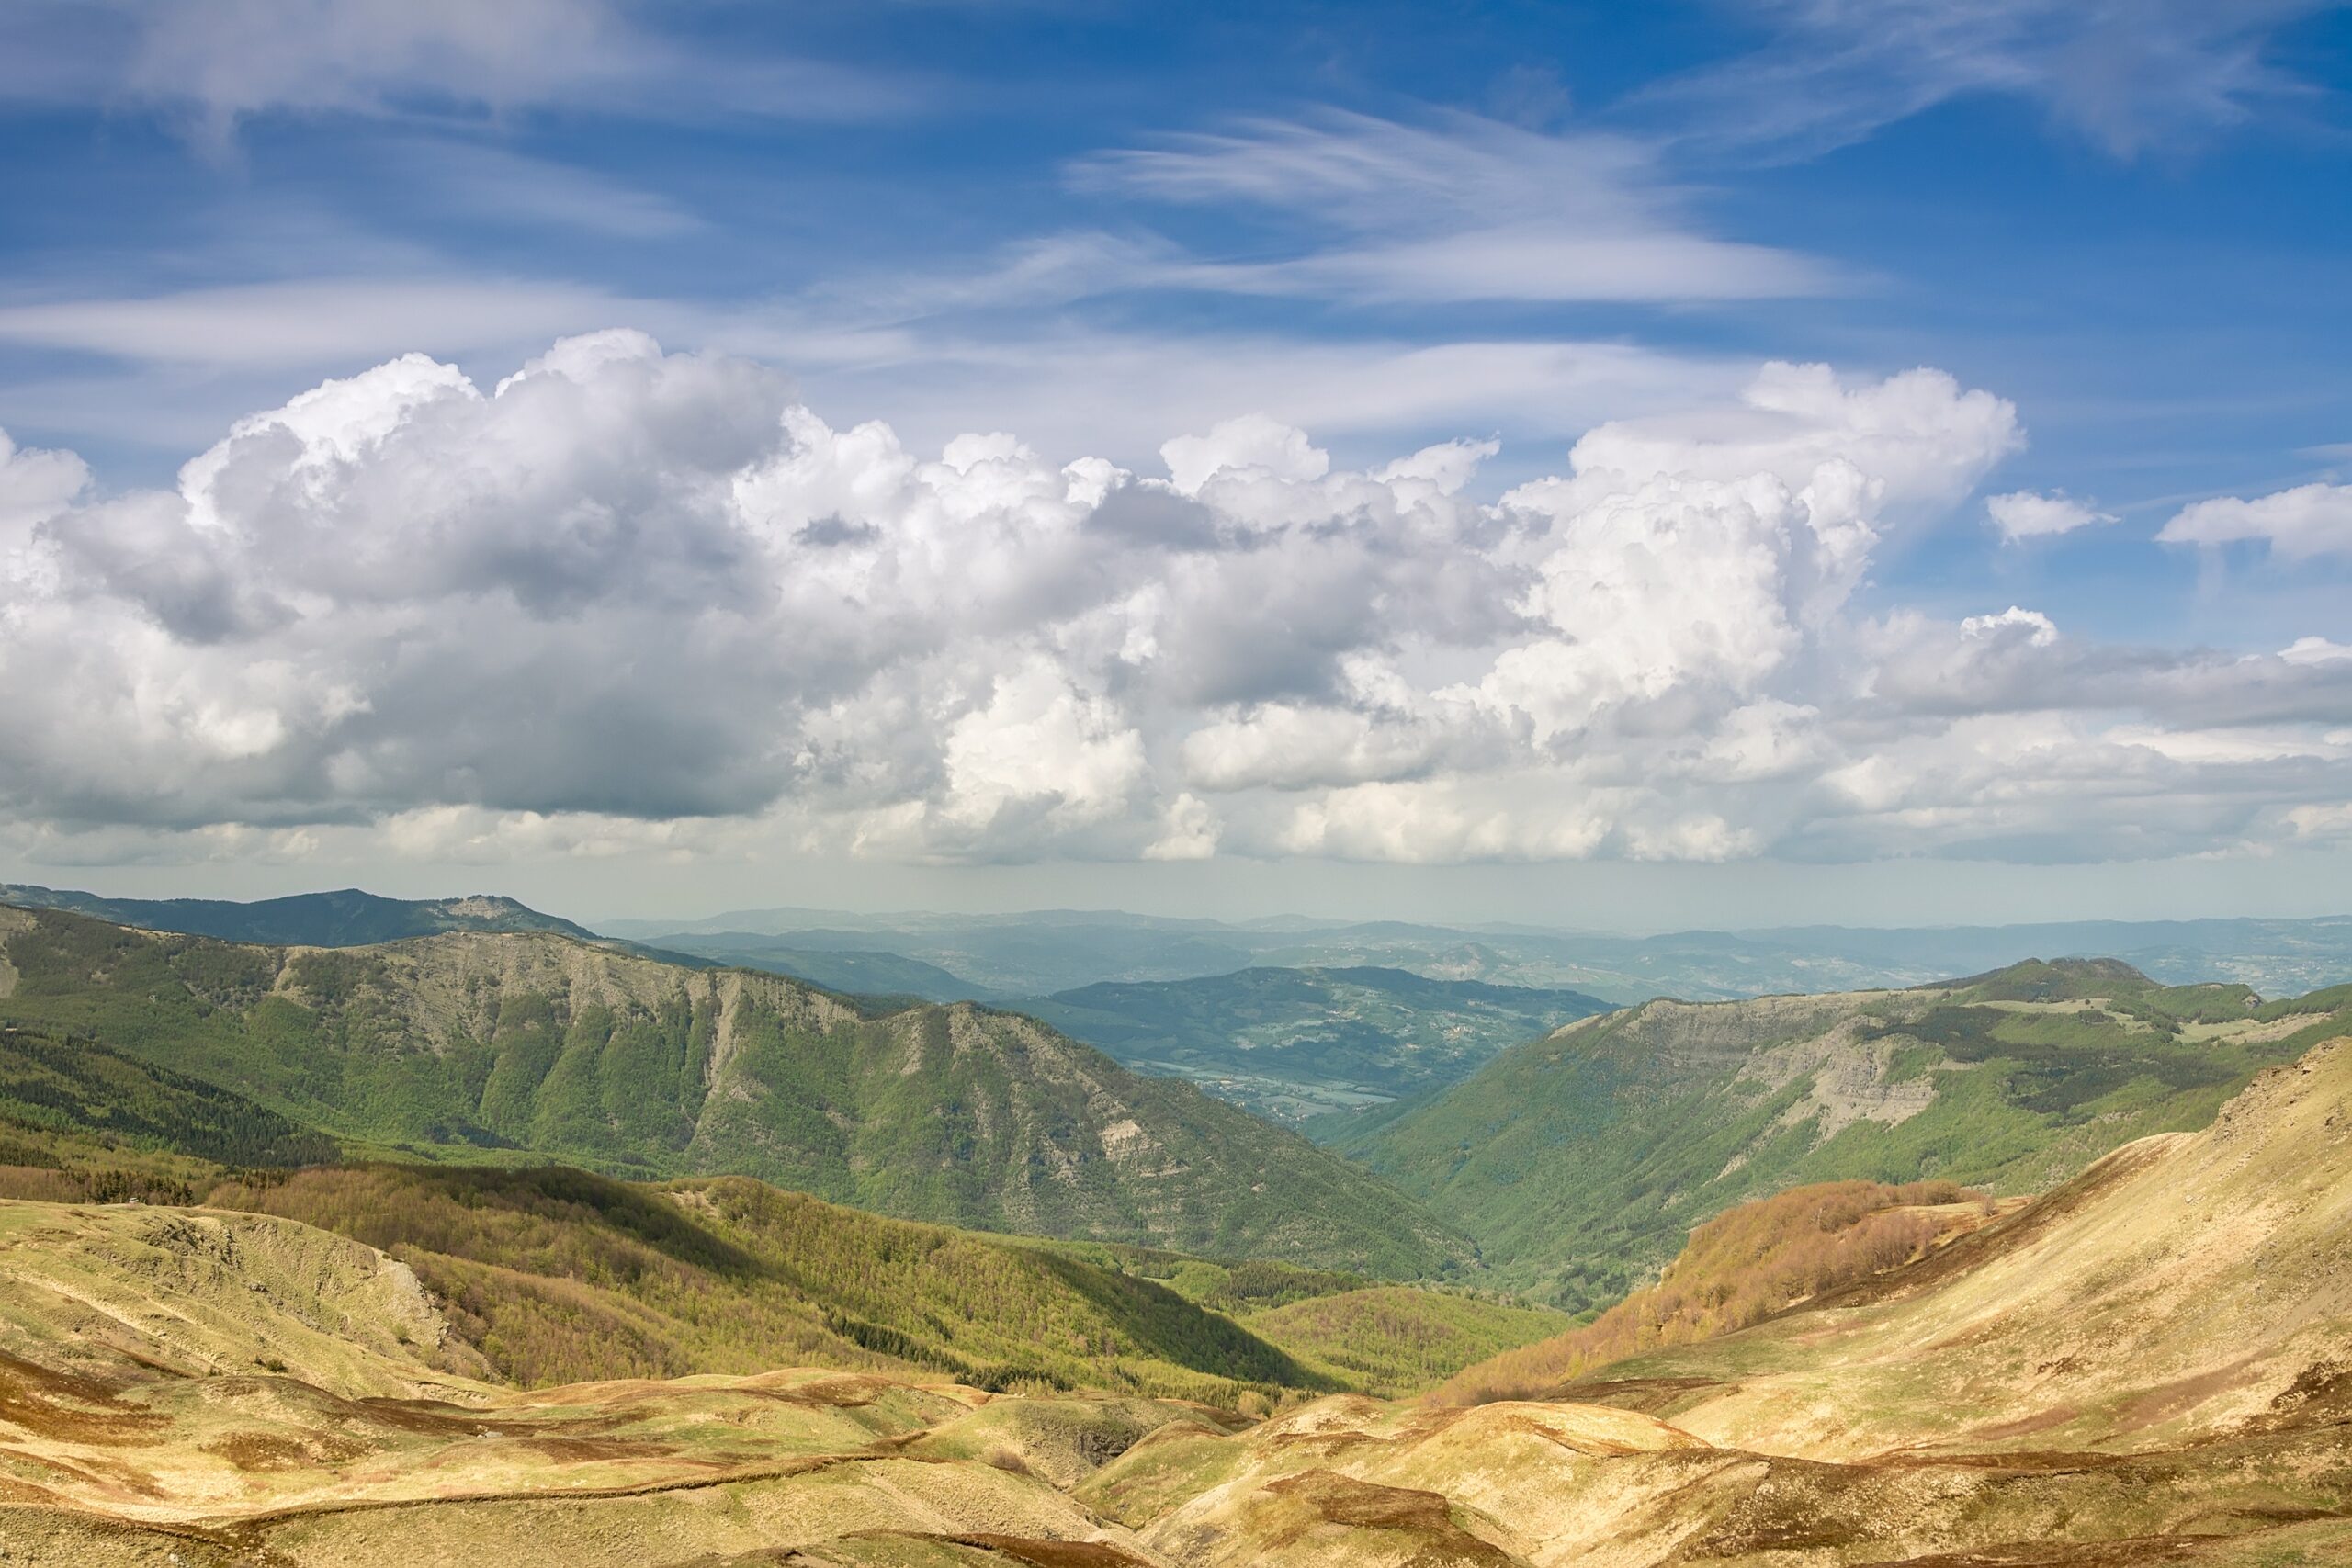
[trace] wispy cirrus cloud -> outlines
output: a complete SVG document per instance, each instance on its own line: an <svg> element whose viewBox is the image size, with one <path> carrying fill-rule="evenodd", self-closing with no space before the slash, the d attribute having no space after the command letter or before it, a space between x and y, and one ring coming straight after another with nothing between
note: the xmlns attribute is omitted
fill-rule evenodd
<svg viewBox="0 0 2352 1568"><path fill-rule="evenodd" d="M1768 36L1760 48L1645 90L1636 104L1679 121L1679 136L1802 158L1861 140L1885 126L1960 97L2014 96L2038 105L2057 123L2119 159L2194 142L2268 109L2309 97L2309 85L2271 53L2276 34L2297 20L2341 7L2344 0L1727 0L1724 12L1758 24Z"/></svg>
<svg viewBox="0 0 2352 1568"><path fill-rule="evenodd" d="M732 113L804 119L858 119L907 112L920 103L911 84L874 72L770 51L741 55L689 42L677 29L642 26L632 7L606 0L25 0L0 16L0 99L142 107L179 118L204 141L225 146L242 121L264 114L334 115L392 119L485 116L547 108L675 118Z"/></svg>
<svg viewBox="0 0 2352 1568"><path fill-rule="evenodd" d="M1652 144L1601 133L1547 133L1467 114L1442 114L1420 125L1333 110L1302 120L1261 120L1092 155L1072 164L1069 176L1080 190L1148 201L1245 211L1268 229L1277 259L1196 256L1181 267L1160 260L1157 281L1237 293L1295 294L1372 302L1580 301L1652 302L1772 298L1826 293L1841 285L1838 269L1792 252L1715 237L1695 220Z"/></svg>

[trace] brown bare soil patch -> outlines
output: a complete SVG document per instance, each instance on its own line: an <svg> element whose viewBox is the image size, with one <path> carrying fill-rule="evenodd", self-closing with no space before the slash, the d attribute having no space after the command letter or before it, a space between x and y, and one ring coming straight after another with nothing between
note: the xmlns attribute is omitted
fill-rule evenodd
<svg viewBox="0 0 2352 1568"><path fill-rule="evenodd" d="M553 1461L563 1463L607 1461L669 1457L678 1452L674 1445L638 1440L555 1435L525 1437L518 1444Z"/></svg>
<svg viewBox="0 0 2352 1568"><path fill-rule="evenodd" d="M2169 1536L2083 1544L2018 1543L1963 1552L1881 1560L1860 1568L2145 1568L2150 1565L2188 1561L2201 1538Z"/></svg>
<svg viewBox="0 0 2352 1568"><path fill-rule="evenodd" d="M205 1446L199 1450L219 1456L242 1472L261 1472L342 1463L373 1451L373 1445L338 1435L311 1432L298 1434L256 1431L231 1433Z"/></svg>
<svg viewBox="0 0 2352 1568"><path fill-rule="evenodd" d="M1442 1555L1430 1556L1430 1562L1510 1563L1510 1556L1455 1525L1447 1497L1439 1493L1378 1485L1327 1470L1311 1470L1268 1483L1263 1492L1305 1505L1319 1522L1349 1528L1397 1532L1420 1540Z"/></svg>
<svg viewBox="0 0 2352 1568"><path fill-rule="evenodd" d="M2060 1405L2027 1416L1976 1427L1968 1436L1987 1440L2001 1440L2031 1435L2063 1426L2080 1417L2081 1411L2073 1405Z"/></svg>
<svg viewBox="0 0 2352 1568"><path fill-rule="evenodd" d="M40 1437L79 1443L129 1445L153 1436L167 1423L164 1416L141 1411L120 1397L118 1388L86 1376L48 1368L0 1352L0 1420Z"/></svg>
<svg viewBox="0 0 2352 1568"><path fill-rule="evenodd" d="M984 1549L1032 1568L1148 1568L1145 1560L1105 1543L1043 1540L988 1534L939 1538L957 1544Z"/></svg>
<svg viewBox="0 0 2352 1568"><path fill-rule="evenodd" d="M2248 1420L2242 1428L2250 1433L2267 1433L2299 1427L2352 1425L2352 1363L2321 1362L2306 1368L2272 1401L2269 1412Z"/></svg>
<svg viewBox="0 0 2352 1568"><path fill-rule="evenodd" d="M2129 1402L2117 1413L2116 1425L2119 1434L2150 1426L2192 1408L2213 1396L2242 1385L2247 1381L2245 1373L2255 1359L2251 1355L2199 1375L2150 1388Z"/></svg>
<svg viewBox="0 0 2352 1568"><path fill-rule="evenodd" d="M1686 1395L1703 1390L1734 1391L1734 1386L1707 1378L1642 1378L1575 1382L1564 1384L1544 1395L1546 1399L1562 1402L1607 1405L1655 1416Z"/></svg>

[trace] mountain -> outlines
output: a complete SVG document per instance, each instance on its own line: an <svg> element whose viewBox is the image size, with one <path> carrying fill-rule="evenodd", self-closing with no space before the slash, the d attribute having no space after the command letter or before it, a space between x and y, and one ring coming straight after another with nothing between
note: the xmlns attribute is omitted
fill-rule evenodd
<svg viewBox="0 0 2352 1568"><path fill-rule="evenodd" d="M756 964L752 944L768 944L780 955L837 951L892 954L937 967L990 998L1045 995L1099 982L1180 980L1256 967L1393 967L1435 978L1577 990L1623 1004L1665 995L1692 1001L1906 987L2006 966L2033 956L2117 956L2169 985L2224 978L2278 996L2352 981L2352 918L2055 922L2006 926L1885 929L1815 927L1621 936L1506 924L1457 927L1398 921L1340 921L1284 917L1242 922L1166 919L1105 911L965 915L912 913L873 915L788 908L735 912L701 922L610 920L601 929L669 949Z"/></svg>
<svg viewBox="0 0 2352 1568"><path fill-rule="evenodd" d="M141 931L60 912L0 909L0 1021L85 1039L222 1088L347 1143L425 1158L515 1163L526 1151L632 1176L736 1173L889 1214L973 1228L1140 1243L1219 1256L1274 1256L1401 1279L1447 1273L1468 1259L1468 1247L1389 1186L1306 1142L1172 1079L1140 1076L1028 1019L967 1005L914 1006L870 1018L844 1000L765 973L690 969L551 933L453 933L366 948L278 948Z"/></svg>
<svg viewBox="0 0 2352 1568"><path fill-rule="evenodd" d="M0 903L28 908L66 910L121 925L245 942L329 947L358 946L454 931L549 931L584 940L594 940L586 929L500 896L481 895L438 900L402 900L349 889L247 902L204 899L108 899L86 893L0 883Z"/></svg>
<svg viewBox="0 0 2352 1568"><path fill-rule="evenodd" d="M2351 1472L2352 1373L2342 1355L2352 1337L2352 1040L2339 1037L2260 1077L2202 1133L2154 1135L2117 1150L2050 1195L1905 1269L1863 1280L1736 1336L1627 1359L1590 1376L1581 1392L1636 1398L1711 1441L1756 1445L1790 1441L1801 1428L1816 1450L1846 1457L1890 1451L2163 1451L2329 1424L2335 1465Z"/></svg>
<svg viewBox="0 0 2352 1568"><path fill-rule="evenodd" d="M2127 1568L2154 1563L2313 1568L2352 1561L2352 1379L2342 1352L2352 1337L2352 1041L2339 1039L2259 1077L2205 1131L2135 1141L2059 1190L1890 1272L1871 1274L1740 1332L1622 1361L1535 1400L1442 1409L1329 1397L1239 1433L1170 1428L1136 1445L1075 1488L1076 1497L1161 1561L1209 1567L1454 1563L1506 1568L1600 1562L1625 1568L1817 1568L1866 1563L1918 1568Z"/></svg>
<svg viewBox="0 0 2352 1568"><path fill-rule="evenodd" d="M1430 979L1398 969L1365 966L1334 969L1258 968L1182 981L1107 982L1010 1004L1130 1065L1189 1078L1209 1091L1273 1120L1295 1122L1327 1111L1347 1111L1426 1092L1466 1076L1504 1047L1607 1010L1608 1005L1582 993Z"/></svg>
<svg viewBox="0 0 2352 1568"><path fill-rule="evenodd" d="M2352 996L2339 992L2267 1006L2242 986L2162 987L2112 960L2024 964L1977 979L1916 990L1779 998L1701 1005L1661 1000L1577 1023L1504 1053L1463 1082L1423 1100L1364 1113L1342 1128L1332 1145L1385 1176L1475 1238L1499 1280L1575 1311L1621 1297L1667 1262L1690 1227L1747 1199L1801 1183L1852 1178L1898 1183L1935 1178L2010 1194L2045 1190L2120 1144L2149 1133L2199 1127L2261 1067L2287 1059L2343 1024Z"/></svg>
<svg viewBox="0 0 2352 1568"><path fill-rule="evenodd" d="M1186 1314L1176 1295L1047 1247L910 1227L729 1181L636 1188L567 1173L356 1169L254 1188L251 1200L401 1232L390 1253L274 1213L0 1202L0 1420L10 1458L0 1539L12 1562L194 1568L412 1568L418 1563L846 1568L2317 1568L2352 1556L2352 1039L2337 1038L2258 1077L2202 1132L2139 1139L2044 1196L1993 1215L1939 1193L1788 1196L1695 1240L1685 1282L1744 1298L1743 1252L1784 1286L1808 1241L1927 1216L1937 1235L1912 1262L1827 1271L1817 1292L1742 1329L1591 1369L1547 1397L1451 1406L1246 1386L1230 1404L1012 1374L992 1393L900 1353L990 1342L1080 1364L1123 1348L1139 1382L1187 1370L1184 1357L1263 1359L1241 1329ZM635 1375L518 1389L514 1370L564 1346ZM844 1367L740 1366L763 1344L855 1359ZM1224 1271L1217 1291L1283 1290L1266 1264ZM646 1345L710 1370L666 1380ZM826 1318L867 1310L868 1348Z"/></svg>

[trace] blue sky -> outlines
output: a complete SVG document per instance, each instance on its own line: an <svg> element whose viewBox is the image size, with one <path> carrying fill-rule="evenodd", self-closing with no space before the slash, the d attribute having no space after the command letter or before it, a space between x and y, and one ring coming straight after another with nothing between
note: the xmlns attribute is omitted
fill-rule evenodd
<svg viewBox="0 0 2352 1568"><path fill-rule="evenodd" d="M882 876L898 902L1069 901L1255 908L1267 865L1295 867L1304 897L1482 900L1525 865L1574 866L1657 925L1710 874L1764 909L1916 862L1922 904L1986 863L2030 868L2088 913L2143 899L2151 863L2241 907L2325 904L2352 828L2352 490L2351 7L2311 3L1767 0L1645 6L887 5L29 4L0 17L0 423L17 450L19 613L0 642L11 681L53 672L69 629L121 650L84 705L145 715L126 739L48 708L0 714L26 763L0 780L19 874L255 887L481 874L611 908L631 877L676 907L740 902L787 870L847 900ZM489 392L562 337L639 330L711 385L609 414L646 444L626 474L500 423L425 450L442 383L362 381L333 431L282 419L312 455L260 478L270 409L413 352ZM441 735L504 734L603 614L596 648L697 626L732 672L793 653L736 686L683 655L661 680L718 689L757 747L662 706L616 668L551 727L545 753L604 781L548 789L492 755L424 755ZM508 461L390 561L460 548L395 615L384 581L292 565L318 532L383 527L380 491ZM953 463L955 487L829 446L828 526L875 549L790 558L769 536L820 502L785 409L806 407L831 437L881 420L917 463L962 433L1010 432L1026 456ZM742 564L753 548L778 604L934 627L824 679L776 626L714 622L727 592L679 562ZM1631 542L1605 532L1612 505L1734 479L1725 419L1789 423L1747 458L1799 511L1715 534L1653 510ZM432 704L379 682L459 616L504 609L518 629L481 696ZM1446 441L1496 444L1438 501L1403 496L1385 466ZM942 549L1004 593L969 615L908 587ZM1757 400L1771 362L1831 366L1845 402ZM1003 512L1081 457L1124 477L1057 481L1095 523ZM1820 464L1853 465L1867 539L1834 545ZM1218 619L1255 571L1310 585L1238 631ZM548 371L604 406L637 347ZM1228 545L1230 582L1170 543L1174 507ZM187 783L121 790L90 772L110 745ZM594 512L631 542L588 565L562 509ZM1187 638L1242 649L1254 677L1204 674ZM679 748L678 783L601 757ZM363 647L329 639L363 604L384 619ZM1999 681L1950 660L2008 638ZM1132 549L1086 557L1124 509ZM1204 441L1189 482L1162 443ZM182 471L200 452L242 490ZM1482 620L1445 592L1510 606Z"/></svg>

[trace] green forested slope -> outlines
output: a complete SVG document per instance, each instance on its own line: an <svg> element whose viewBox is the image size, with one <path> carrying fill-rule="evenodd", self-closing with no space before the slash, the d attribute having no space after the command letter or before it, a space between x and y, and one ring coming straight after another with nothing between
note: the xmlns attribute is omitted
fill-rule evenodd
<svg viewBox="0 0 2352 1568"><path fill-rule="evenodd" d="M1699 1005L1660 1001L1576 1025L1504 1054L1465 1082L1419 1103L1370 1115L1339 1144L1476 1237L1498 1278L1576 1311L1600 1305L1639 1283L1674 1254L1689 1228L1742 1201L1800 1183L1853 1178L1896 1183L1935 1178L2010 1193L2047 1188L2119 1144L2152 1132L2200 1127L2259 1067L2288 1059L2331 1032L2336 998L2264 1006L2241 986L2158 987L2120 963L2031 964L1939 988Z"/></svg>
<svg viewBox="0 0 2352 1568"><path fill-rule="evenodd" d="M1583 992L1435 979L1395 968L1355 966L1330 968L1254 967L1231 974L1173 981L1105 982L1012 1004L1128 1064L1181 1075L1218 1095L1272 1119L1294 1122L1417 1095L1460 1079L1504 1048L1609 1008Z"/></svg>
<svg viewBox="0 0 2352 1568"><path fill-rule="evenodd" d="M757 1372L786 1365L865 1367L1030 1391L1084 1386L1234 1401L1248 1390L1329 1389L1341 1383L1161 1285L1042 1247L876 1216L733 1178L641 1186L555 1167L522 1170L380 1166L318 1169L214 1188L209 1203L289 1217L379 1247L413 1267L464 1335L503 1374L529 1385L617 1377Z"/></svg>
<svg viewBox="0 0 2352 1568"><path fill-rule="evenodd" d="M289 1167L334 1160L338 1152L334 1141L216 1085L164 1069L90 1043L60 1040L16 1027L0 1027L0 1127L14 1128L19 1144L37 1132L62 1134L86 1143L145 1153L182 1154L225 1166Z"/></svg>
<svg viewBox="0 0 2352 1568"><path fill-rule="evenodd" d="M1136 1242L1220 1256L1272 1255L1403 1278L1442 1272L1466 1256L1460 1239L1362 1170L1175 1080L1141 1077L1029 1020L968 1006L919 1007L871 1020L842 1000L767 974L685 969L549 934L463 934L344 950L265 948L127 930L67 913L0 910L0 1018L82 1036L225 1088L341 1138L441 1159L513 1159L526 1150L634 1176L740 1173L887 1213L968 1227Z"/></svg>

